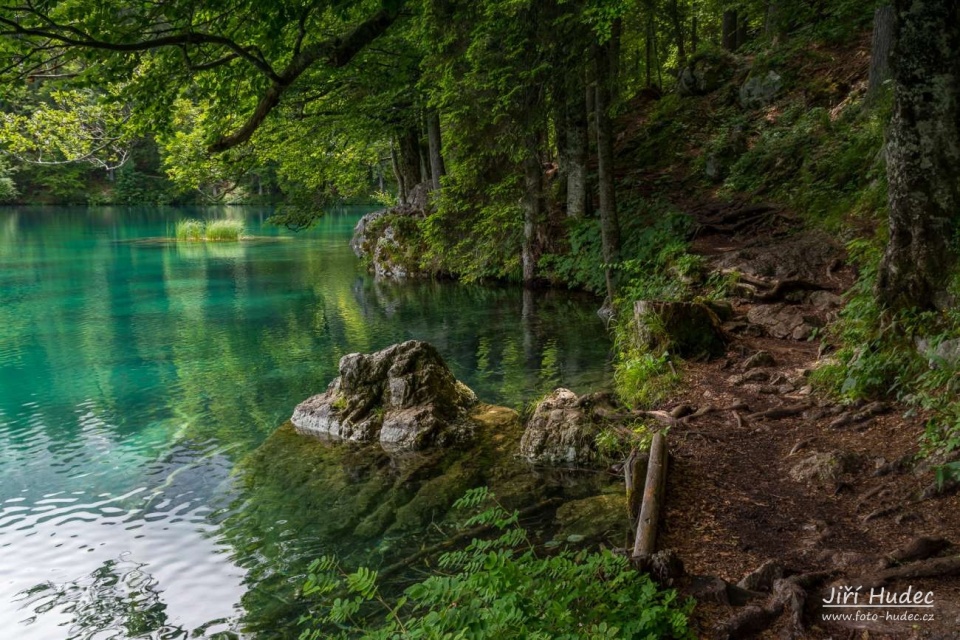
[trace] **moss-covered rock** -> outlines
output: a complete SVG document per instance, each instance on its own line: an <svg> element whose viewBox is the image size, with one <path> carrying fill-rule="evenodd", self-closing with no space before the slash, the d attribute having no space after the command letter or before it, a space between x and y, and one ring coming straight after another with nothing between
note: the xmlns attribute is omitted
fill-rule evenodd
<svg viewBox="0 0 960 640"><path fill-rule="evenodd" d="M298 432L313 436L363 442L379 441L382 447L391 451L417 451L436 446L447 446L468 440L472 435L474 423L466 418L467 410L476 403L476 395L456 379L434 347L422 341L408 341L371 354L350 354L341 358L339 365L340 376L333 381L326 391L303 402L296 407L291 420Z"/></svg>

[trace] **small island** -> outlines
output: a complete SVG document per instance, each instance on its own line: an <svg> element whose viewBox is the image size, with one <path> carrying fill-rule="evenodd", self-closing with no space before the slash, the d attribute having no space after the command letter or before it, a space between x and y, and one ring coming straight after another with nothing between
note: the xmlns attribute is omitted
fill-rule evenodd
<svg viewBox="0 0 960 640"><path fill-rule="evenodd" d="M175 237L178 242L236 242L251 238L243 234L246 230L242 221L229 219L214 220L209 222L193 219L185 219L177 222L176 226Z"/></svg>

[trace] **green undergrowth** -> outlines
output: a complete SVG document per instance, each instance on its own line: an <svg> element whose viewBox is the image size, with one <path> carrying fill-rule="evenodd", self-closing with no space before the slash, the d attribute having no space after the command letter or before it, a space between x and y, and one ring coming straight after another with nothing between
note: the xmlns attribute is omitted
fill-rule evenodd
<svg viewBox="0 0 960 640"><path fill-rule="evenodd" d="M837 321L830 328L825 340L837 349L813 374L813 380L820 387L846 403L860 400L893 399L904 403L910 408L906 417L925 416L926 420L921 450L923 456L944 459L960 448L960 359L938 355L940 346L960 338L960 310L955 307L943 312L925 312L909 311L893 314L881 308L872 294L881 253L879 241L859 239L848 244L851 259L861 268L860 278L848 294L848 300ZM960 463L952 462L937 467L942 481L946 476L960 477ZM960 292L960 276L954 275L953 292Z"/></svg>
<svg viewBox="0 0 960 640"><path fill-rule="evenodd" d="M688 619L694 603L680 599L675 590L659 588L648 575L634 571L626 557L602 550L539 549L520 525L518 512L505 509L485 488L469 490L454 506L470 515L461 527L486 531L487 537L479 535L463 548L442 554L427 576L408 587L396 598L381 588L378 572L367 567L347 572L334 557L325 557L313 562L302 593L314 602L311 613L301 618L305 627L300 640L327 638L463 638L543 639L694 638Z"/></svg>

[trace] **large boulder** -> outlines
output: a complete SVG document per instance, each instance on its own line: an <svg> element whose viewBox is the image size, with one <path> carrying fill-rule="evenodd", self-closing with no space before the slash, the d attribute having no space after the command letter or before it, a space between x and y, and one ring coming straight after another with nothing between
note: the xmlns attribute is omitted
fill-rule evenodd
<svg viewBox="0 0 960 640"><path fill-rule="evenodd" d="M765 75L753 74L741 85L739 92L739 99L741 106L745 109L754 109L769 105L773 102L783 89L783 78L774 71L770 70Z"/></svg>
<svg viewBox="0 0 960 640"><path fill-rule="evenodd" d="M298 432L315 436L361 442L379 441L384 449L390 451L415 451L434 446L443 446L468 439L472 434L472 424L466 413L476 402L476 397L470 389L456 379L433 346L421 341L408 341L372 354L349 354L341 359L339 365L340 376L333 381L326 391L303 402L296 407L291 420Z"/></svg>
<svg viewBox="0 0 960 640"><path fill-rule="evenodd" d="M558 388L539 402L527 423L520 444L520 456L531 463L552 465L563 464L586 466L600 461L596 440L602 428L604 413L614 412L616 403L609 394L599 393L580 397L569 389Z"/></svg>
<svg viewBox="0 0 960 640"><path fill-rule="evenodd" d="M707 49L692 57L687 66L682 69L678 75L677 90L681 96L689 96L704 95L714 92L734 76L737 66L737 61L736 57L725 51L717 49Z"/></svg>

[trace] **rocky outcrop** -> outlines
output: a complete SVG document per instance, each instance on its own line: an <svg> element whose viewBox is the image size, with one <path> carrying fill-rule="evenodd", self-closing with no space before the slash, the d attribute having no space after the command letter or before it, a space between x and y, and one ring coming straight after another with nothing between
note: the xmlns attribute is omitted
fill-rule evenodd
<svg viewBox="0 0 960 640"><path fill-rule="evenodd" d="M426 185L418 185L411 193L407 203L367 214L358 221L350 245L356 255L367 263L377 278L399 280L429 276L420 263L420 258L423 254L417 221L426 215L427 203Z"/></svg>
<svg viewBox="0 0 960 640"><path fill-rule="evenodd" d="M343 357L339 364L340 376L334 380L326 391L303 402L296 407L291 420L298 432L309 435L359 442L379 441L384 449L390 451L416 451L435 446L442 446L470 439L473 428L466 412L476 403L476 397L472 391L456 379L434 347L422 341L408 341L372 354L351 354Z"/></svg>
<svg viewBox="0 0 960 640"><path fill-rule="evenodd" d="M697 303L656 301L635 301L634 306L634 317L638 340L647 347L659 351L667 351L683 357L708 357L720 355L725 351L725 340L718 316L706 305Z"/></svg>
<svg viewBox="0 0 960 640"><path fill-rule="evenodd" d="M751 75L741 86L739 92L739 99L741 106L745 109L755 109L771 104L783 89L783 81L781 76L774 71L770 70L764 75Z"/></svg>
<svg viewBox="0 0 960 640"><path fill-rule="evenodd" d="M602 429L603 415L616 409L616 402L610 394L600 393L580 397L568 389L558 388L537 404L532 416L528 421L520 443L520 456L533 463L553 465L557 464L588 465L598 462L601 457L597 451L596 438Z"/></svg>
<svg viewBox="0 0 960 640"><path fill-rule="evenodd" d="M689 64L680 71L677 84L677 91L682 96L688 96L705 95L717 90L734 75L737 65L737 59L732 55L723 51L711 49L700 53L691 58Z"/></svg>

